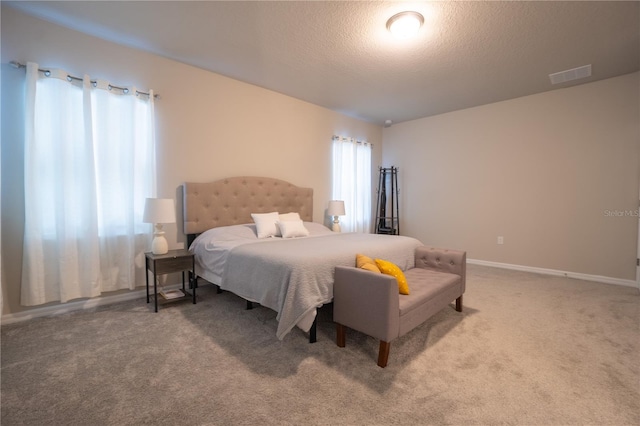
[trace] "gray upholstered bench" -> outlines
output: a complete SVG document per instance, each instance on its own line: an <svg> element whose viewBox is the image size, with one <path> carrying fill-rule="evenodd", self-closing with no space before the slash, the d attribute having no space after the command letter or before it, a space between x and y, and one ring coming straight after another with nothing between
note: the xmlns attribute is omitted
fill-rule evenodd
<svg viewBox="0 0 640 426"><path fill-rule="evenodd" d="M337 326L337 345L344 348L346 340L346 327L359 331L380 340L378 364L381 368L387 365L391 340L406 334L455 300L457 311L462 312L462 296L465 290L466 270L466 252L433 248L423 246L417 248L415 254L415 267L404 272L410 291L409 295L399 294L397 280L392 276L368 271L353 267L336 267L334 285L334 303L333 316Z"/></svg>

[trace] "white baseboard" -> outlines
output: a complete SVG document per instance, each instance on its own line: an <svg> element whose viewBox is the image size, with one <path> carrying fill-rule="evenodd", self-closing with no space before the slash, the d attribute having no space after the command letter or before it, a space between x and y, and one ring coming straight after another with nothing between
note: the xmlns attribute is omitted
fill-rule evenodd
<svg viewBox="0 0 640 426"><path fill-rule="evenodd" d="M41 317L64 314L80 310L85 310L105 305L146 297L146 289L141 289L115 295L98 297L79 301L75 301L62 304L52 305L28 310L10 314L2 315L0 321L2 325L6 325L29 320ZM163 286L164 289L168 289L181 288L181 284Z"/></svg>
<svg viewBox="0 0 640 426"><path fill-rule="evenodd" d="M36 308L12 314L1 315L0 324L6 325L41 317L63 314L79 310L85 310L100 306L146 297L146 290L138 290L111 296L98 297L90 299L62 304ZM631 287L637 288L637 281L602 276L563 271L550 269L503 263L473 259L467 259L468 264L473 264L492 267L557 276ZM163 286L167 289L181 288L181 284L175 284L177 285Z"/></svg>
<svg viewBox="0 0 640 426"><path fill-rule="evenodd" d="M472 259L467 259L467 263L506 269L508 269L529 272L547 275L558 276L584 280L631 287L638 288L637 281L603 276L564 271L520 265L510 264L488 261Z"/></svg>

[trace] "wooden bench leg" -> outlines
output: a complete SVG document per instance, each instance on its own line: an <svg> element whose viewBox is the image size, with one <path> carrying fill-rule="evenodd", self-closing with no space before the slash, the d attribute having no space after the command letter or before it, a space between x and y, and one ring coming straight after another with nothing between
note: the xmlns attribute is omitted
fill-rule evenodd
<svg viewBox="0 0 640 426"><path fill-rule="evenodd" d="M339 347L345 347L346 341L346 328L344 325L336 323L336 327L337 335L337 340L336 340L338 348Z"/></svg>
<svg viewBox="0 0 640 426"><path fill-rule="evenodd" d="M463 308L462 309L463 303L463 297L462 295L456 299L456 311L461 312L462 312Z"/></svg>
<svg viewBox="0 0 640 426"><path fill-rule="evenodd" d="M379 349L378 362L377 364L382 368L385 368L387 364L390 350L390 342L380 341Z"/></svg>

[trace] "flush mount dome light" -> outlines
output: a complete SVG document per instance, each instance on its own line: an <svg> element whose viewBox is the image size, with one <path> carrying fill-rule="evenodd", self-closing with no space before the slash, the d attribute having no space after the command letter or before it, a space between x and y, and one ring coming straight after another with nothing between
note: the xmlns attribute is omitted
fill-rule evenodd
<svg viewBox="0 0 640 426"><path fill-rule="evenodd" d="M415 36L424 22L424 18L420 13L413 11L403 11L389 18L386 25L388 30L398 39L406 39Z"/></svg>

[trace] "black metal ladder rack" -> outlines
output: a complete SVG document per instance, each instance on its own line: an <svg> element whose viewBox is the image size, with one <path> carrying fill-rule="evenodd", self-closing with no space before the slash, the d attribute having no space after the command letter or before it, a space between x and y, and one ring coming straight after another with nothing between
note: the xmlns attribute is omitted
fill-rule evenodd
<svg viewBox="0 0 640 426"><path fill-rule="evenodd" d="M388 168L379 167L379 178L377 206L375 225L375 234L381 234L400 235L399 218L399 208L398 197L399 191L397 182L398 168L392 166ZM387 196L387 183L390 187L390 197ZM388 210L391 215L386 215Z"/></svg>

